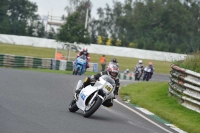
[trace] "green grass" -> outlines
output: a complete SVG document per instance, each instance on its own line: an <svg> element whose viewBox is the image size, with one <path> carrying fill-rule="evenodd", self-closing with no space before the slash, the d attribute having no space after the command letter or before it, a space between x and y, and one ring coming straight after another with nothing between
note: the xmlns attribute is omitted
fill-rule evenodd
<svg viewBox="0 0 200 133"><path fill-rule="evenodd" d="M44 48L28 46L17 45L7 44L1 44L0 42L0 53L3 54L10 54L24 56L29 56L41 58L54 58L55 54L55 49L51 48ZM110 61L115 57L116 57L118 61L120 66L120 70L123 70L128 69L132 71L139 59L135 58L127 57L123 57L108 55L106 55L106 59L108 63ZM144 64L147 65L149 61L153 62L155 69L155 73L158 73L169 74L170 69L171 71L170 64L171 64L170 62L162 61L151 60L143 59ZM102 55L98 54L91 54L91 62L98 63L99 69L100 71L101 69L101 67L99 63L99 60ZM77 53L73 51L71 51L70 57L74 57L72 60L75 58ZM68 54L69 53L65 50L58 50L61 51L66 57Z"/></svg>
<svg viewBox="0 0 200 133"><path fill-rule="evenodd" d="M194 71L200 73L200 66L199 68L200 64L200 51L198 51L193 53L192 53L185 58L186 59L182 61L178 61L172 62L175 64L180 67Z"/></svg>
<svg viewBox="0 0 200 133"><path fill-rule="evenodd" d="M131 103L138 105L141 107L145 108L164 119L178 127L183 130L188 132L189 133L200 133L200 128L198 127L200 124L200 114L196 112L186 108L179 104L177 99L168 96L168 83L166 82L139 82L137 83L131 84L125 87L122 87L119 92L121 97L128 96L130 97Z"/></svg>

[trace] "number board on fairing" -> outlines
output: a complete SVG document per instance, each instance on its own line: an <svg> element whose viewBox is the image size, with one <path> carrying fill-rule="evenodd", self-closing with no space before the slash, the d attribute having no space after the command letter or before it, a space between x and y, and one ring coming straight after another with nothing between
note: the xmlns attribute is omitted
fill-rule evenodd
<svg viewBox="0 0 200 133"><path fill-rule="evenodd" d="M105 88L109 91L113 90L112 89L110 86L106 85Z"/></svg>

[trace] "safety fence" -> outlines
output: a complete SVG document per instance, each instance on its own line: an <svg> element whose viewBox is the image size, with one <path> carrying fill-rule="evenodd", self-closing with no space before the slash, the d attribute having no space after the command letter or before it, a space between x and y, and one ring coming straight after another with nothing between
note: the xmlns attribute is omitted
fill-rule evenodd
<svg viewBox="0 0 200 133"><path fill-rule="evenodd" d="M170 72L169 92L169 94L179 99L180 104L190 109L200 113L200 73L195 72L187 69L181 68L173 64L171 66L172 70Z"/></svg>
<svg viewBox="0 0 200 133"><path fill-rule="evenodd" d="M132 72L127 74L125 73L120 73L118 74L118 78L122 80L133 80L134 78L134 74Z"/></svg>
<svg viewBox="0 0 200 133"><path fill-rule="evenodd" d="M37 58L26 56L18 56L6 54L0 54L0 66L5 67L22 68L41 68L50 69L51 67L51 59L47 58L42 58L44 59L38 58Z"/></svg>
<svg viewBox="0 0 200 133"><path fill-rule="evenodd" d="M73 61L59 60L52 59L50 58L38 58L26 56L18 56L7 54L0 54L0 67L5 67L22 68L39 68L44 69L61 70L73 70ZM86 70L89 71L98 72L98 64L96 63L89 63L90 67Z"/></svg>

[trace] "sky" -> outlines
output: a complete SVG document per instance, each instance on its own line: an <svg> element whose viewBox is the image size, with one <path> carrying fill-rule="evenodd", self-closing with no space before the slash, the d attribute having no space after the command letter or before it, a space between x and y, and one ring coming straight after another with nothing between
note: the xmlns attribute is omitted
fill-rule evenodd
<svg viewBox="0 0 200 133"><path fill-rule="evenodd" d="M36 12L42 16L44 15L48 15L49 12L49 15L56 16L60 16L64 15L62 14L67 15L66 11L64 9L67 5L68 4L68 0L28 0L34 2L38 5L38 12ZM112 5L113 1L111 0L89 0L93 3L92 12L92 17L97 18L98 18L97 13L96 15L97 9L97 8L101 7L105 7L106 3L110 5L112 7L113 3ZM115 1L119 1L123 3L124 3L125 0L117 0Z"/></svg>

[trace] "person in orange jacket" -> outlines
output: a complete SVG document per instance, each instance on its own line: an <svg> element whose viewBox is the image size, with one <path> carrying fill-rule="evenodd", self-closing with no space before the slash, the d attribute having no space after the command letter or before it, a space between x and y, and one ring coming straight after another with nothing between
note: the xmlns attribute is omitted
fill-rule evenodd
<svg viewBox="0 0 200 133"><path fill-rule="evenodd" d="M100 63L102 67L102 71L106 70L105 69L106 64L106 60L105 55L102 55L101 59L100 57Z"/></svg>

